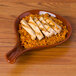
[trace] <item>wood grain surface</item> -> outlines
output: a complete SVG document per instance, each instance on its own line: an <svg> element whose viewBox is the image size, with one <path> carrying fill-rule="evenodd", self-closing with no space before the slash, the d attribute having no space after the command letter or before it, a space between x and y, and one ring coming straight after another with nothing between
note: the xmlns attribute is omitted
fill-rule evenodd
<svg viewBox="0 0 76 76"><path fill-rule="evenodd" d="M27 0L0 0L0 76L76 76L76 0L42 0L42 1L40 0L36 1L38 0L25 1ZM14 22L17 16L26 11L30 10L32 9L40 9L44 10L51 11L65 17L71 24L72 26L72 34L69 40L62 44L58 46L51 48L35 51L31 51L27 52L19 58L15 64L11 64L7 63L7 62L5 58L5 54L9 51L15 46L16 42L16 37L14 29Z"/></svg>

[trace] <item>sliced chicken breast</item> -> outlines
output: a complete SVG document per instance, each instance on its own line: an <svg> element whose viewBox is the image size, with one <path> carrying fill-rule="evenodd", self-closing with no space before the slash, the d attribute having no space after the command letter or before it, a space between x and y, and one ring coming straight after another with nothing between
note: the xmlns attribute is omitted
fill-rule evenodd
<svg viewBox="0 0 76 76"><path fill-rule="evenodd" d="M49 37L50 35L50 33L44 28L42 24L38 19L37 17L34 17L34 20L42 32L46 37Z"/></svg>
<svg viewBox="0 0 76 76"><path fill-rule="evenodd" d="M32 18L31 16L28 23L29 24L36 34L37 38L40 40L44 37L37 25Z"/></svg>
<svg viewBox="0 0 76 76"><path fill-rule="evenodd" d="M50 34L51 37L54 33L56 35L57 34L47 23L44 19L45 18L41 17L39 19L43 24L43 25Z"/></svg>
<svg viewBox="0 0 76 76"><path fill-rule="evenodd" d="M57 24L49 17L44 17L44 18L48 24L53 25L53 29L58 33L60 33L62 28Z"/></svg>
<svg viewBox="0 0 76 76"><path fill-rule="evenodd" d="M34 32L24 19L22 19L20 23L22 24L22 28L23 28L31 35L31 39L34 40L35 40L36 36L35 32Z"/></svg>

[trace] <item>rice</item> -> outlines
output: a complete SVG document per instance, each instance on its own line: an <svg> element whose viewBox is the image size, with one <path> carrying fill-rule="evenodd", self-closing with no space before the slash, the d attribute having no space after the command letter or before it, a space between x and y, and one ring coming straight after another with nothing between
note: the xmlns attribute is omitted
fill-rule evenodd
<svg viewBox="0 0 76 76"><path fill-rule="evenodd" d="M27 31L25 31L21 26L23 25L19 24L19 31L18 31L20 35L20 37L21 45L25 48L30 48L40 46L46 45L50 45L55 44L65 39L68 32L67 27L66 29L66 25L63 25L63 22L58 19L54 17L49 16L56 22L56 23L62 27L62 31L58 34L54 35L50 37L46 37L41 40L35 39L36 40L32 40L30 35L29 35ZM27 22L29 19L29 17L32 16L33 18L34 15L30 15L30 16L27 16L24 18ZM38 15L35 15L36 17L38 17ZM44 15L47 16L49 15Z"/></svg>

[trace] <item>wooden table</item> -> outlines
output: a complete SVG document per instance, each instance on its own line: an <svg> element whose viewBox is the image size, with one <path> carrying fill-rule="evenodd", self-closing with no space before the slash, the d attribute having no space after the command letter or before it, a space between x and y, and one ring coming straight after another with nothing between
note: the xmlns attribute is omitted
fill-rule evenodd
<svg viewBox="0 0 76 76"><path fill-rule="evenodd" d="M76 0L57 0L59 1L54 0L50 1L51 0L45 0L33 2L33 0L32 0L29 2L28 2L25 0L19 1L21 0L0 0L0 76L76 76ZM14 28L14 22L16 18L19 15L24 12L32 9L41 9L54 12L63 16L67 19L68 19L72 26L73 31L70 39L64 43L56 47L45 49L36 51L30 51L25 53L25 55L23 55L20 57L19 58L15 64L10 64L6 61L5 56L5 54L15 46L16 42L16 38Z"/></svg>

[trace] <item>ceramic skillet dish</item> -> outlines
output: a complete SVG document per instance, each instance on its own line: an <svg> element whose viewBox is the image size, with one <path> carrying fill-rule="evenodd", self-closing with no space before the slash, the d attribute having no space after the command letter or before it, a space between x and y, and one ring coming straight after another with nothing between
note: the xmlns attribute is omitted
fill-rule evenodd
<svg viewBox="0 0 76 76"><path fill-rule="evenodd" d="M6 59L7 59L9 63L14 63L18 57L27 51L34 50L42 49L50 47L53 47L59 45L69 39L70 35L71 35L72 29L70 23L63 17L59 15L52 12L41 10L29 10L31 11L27 11L23 13L16 19L15 24L15 29L17 38L17 42L15 47L13 48L15 49L13 49L6 54ZM63 36L64 33L62 33L63 29L64 31L65 32L67 29L66 35L65 33L65 37L64 39L62 38ZM62 37L60 37L61 40L57 42L57 40L56 42L57 38L56 38L58 36L58 38L61 34L62 36ZM53 40L52 41L50 40L54 38L55 38L54 41L53 43ZM55 20L58 22L60 23L58 24L56 23ZM22 31L24 32L22 34L21 30ZM27 34L27 36L25 35L23 34ZM26 33L24 33L25 30ZM66 29L65 31L64 28ZM24 40L22 39L25 38ZM28 20L29 18L29 22ZM30 42L31 40L31 44ZM44 42L46 43L43 43Z"/></svg>

